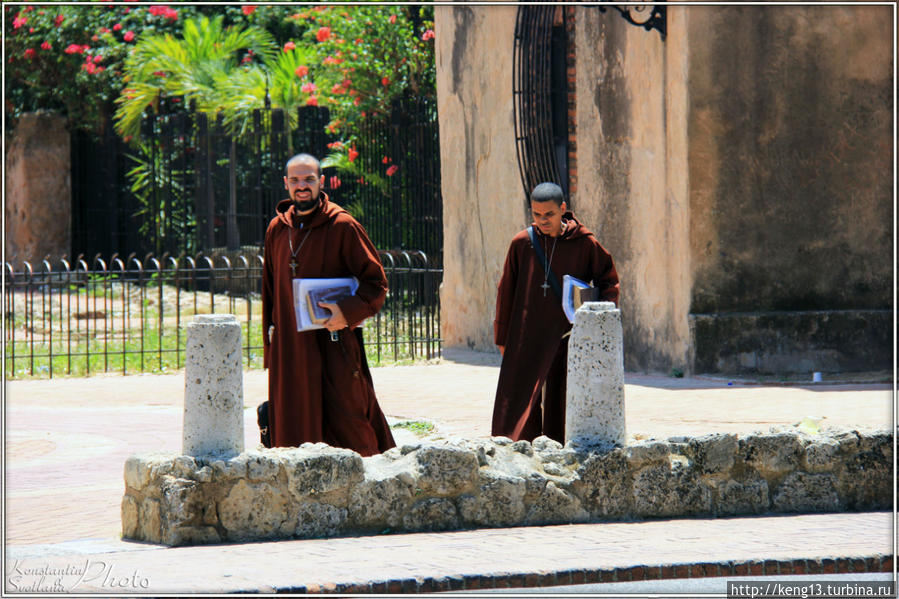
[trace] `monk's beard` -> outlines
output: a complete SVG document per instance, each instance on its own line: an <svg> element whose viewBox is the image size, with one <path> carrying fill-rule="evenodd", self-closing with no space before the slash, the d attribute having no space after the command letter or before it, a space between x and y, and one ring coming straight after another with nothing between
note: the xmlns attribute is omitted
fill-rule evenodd
<svg viewBox="0 0 899 599"><path fill-rule="evenodd" d="M310 210L317 206L319 202L318 198L308 200L304 201L294 201L294 204L297 210L301 212L305 212Z"/></svg>

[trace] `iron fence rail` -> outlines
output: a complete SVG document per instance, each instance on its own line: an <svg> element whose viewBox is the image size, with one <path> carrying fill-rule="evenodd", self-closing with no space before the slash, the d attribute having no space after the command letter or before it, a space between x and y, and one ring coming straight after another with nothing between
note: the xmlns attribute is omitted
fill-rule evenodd
<svg viewBox="0 0 899 599"><path fill-rule="evenodd" d="M4 262L4 346L6 377L77 375L118 372L122 374L176 370L184 365L186 341L185 328L195 313L231 313L237 316L243 327L242 358L245 367L262 367L261 306L261 272L264 260L258 255L145 256L142 260L134 254L124 257L114 255L107 260L98 255L90 263L85 259L44 261L36 268L26 261L17 268ZM439 292L443 270L432 265L424 251L380 251L390 287L382 311L363 325L369 360L374 363L437 358L441 355Z"/></svg>

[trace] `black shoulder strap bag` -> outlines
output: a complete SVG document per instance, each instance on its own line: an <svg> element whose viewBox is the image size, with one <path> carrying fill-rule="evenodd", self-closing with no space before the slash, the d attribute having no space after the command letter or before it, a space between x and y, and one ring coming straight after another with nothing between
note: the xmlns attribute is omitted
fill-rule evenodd
<svg viewBox="0 0 899 599"><path fill-rule="evenodd" d="M535 231L533 226L529 226L527 230L531 243L536 253L538 260L543 268L545 274L548 274L548 281L553 291L559 300L562 301L562 292L560 283L555 274L548 265L546 256L542 247L538 242Z"/></svg>

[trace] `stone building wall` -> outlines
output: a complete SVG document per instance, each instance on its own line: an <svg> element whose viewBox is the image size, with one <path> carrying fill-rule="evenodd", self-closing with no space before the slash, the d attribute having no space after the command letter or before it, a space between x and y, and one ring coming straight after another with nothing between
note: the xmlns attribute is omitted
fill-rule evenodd
<svg viewBox="0 0 899 599"><path fill-rule="evenodd" d="M892 435L888 432L864 434L837 430L815 436L786 431L742 436L723 434L642 442L603 453L578 451L541 436L532 443L499 437L450 443L406 445L366 459L351 451L320 444L247 452L231 458L199 457L171 454L134 455L125 463L125 493L122 504L123 537L171 545L383 533L586 522L648 518L890 509L892 502Z"/></svg>
<svg viewBox="0 0 899 599"><path fill-rule="evenodd" d="M5 260L17 265L28 260L36 270L47 254L54 259L70 252L71 240L71 206L70 143L65 118L48 112L26 113L18 120L15 130L8 138L5 159Z"/></svg>
<svg viewBox="0 0 899 599"><path fill-rule="evenodd" d="M446 346L462 346L483 350L494 349L492 326L496 296L496 289L509 241L523 226L521 187L515 153L512 83L512 52L517 6L467 6L447 7L435 6L438 111L440 136L444 234L444 277L441 289L441 333Z"/></svg>
<svg viewBox="0 0 899 599"><path fill-rule="evenodd" d="M628 24L615 11L577 5L569 10L574 34L576 183L572 199L578 215L614 256L622 281L621 301L627 370L667 372L673 367L689 372L789 372L873 370L891 367L892 200L892 12L888 6L667 6L667 37ZM476 6L436 8L438 77L446 255L442 323L445 345L491 349L495 290L508 242L527 222L522 213L515 151L510 67L514 50L515 7Z"/></svg>

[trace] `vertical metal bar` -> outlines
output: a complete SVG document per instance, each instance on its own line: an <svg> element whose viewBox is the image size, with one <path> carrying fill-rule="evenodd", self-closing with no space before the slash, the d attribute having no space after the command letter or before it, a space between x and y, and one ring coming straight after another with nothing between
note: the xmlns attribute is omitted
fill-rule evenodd
<svg viewBox="0 0 899 599"><path fill-rule="evenodd" d="M44 259L42 263L45 269L46 285L48 292L47 301L43 304L42 309L43 313L49 315L47 330L48 342L48 370L49 378L53 377L53 340L52 327L53 323L52 314L52 268L48 260Z"/></svg>
<svg viewBox="0 0 899 599"><path fill-rule="evenodd" d="M174 271L174 279L176 303L175 332L175 343L176 369L180 370L181 362L181 344L180 340L181 324L181 312L180 308L181 304L181 293L180 264L180 260L170 257Z"/></svg>

